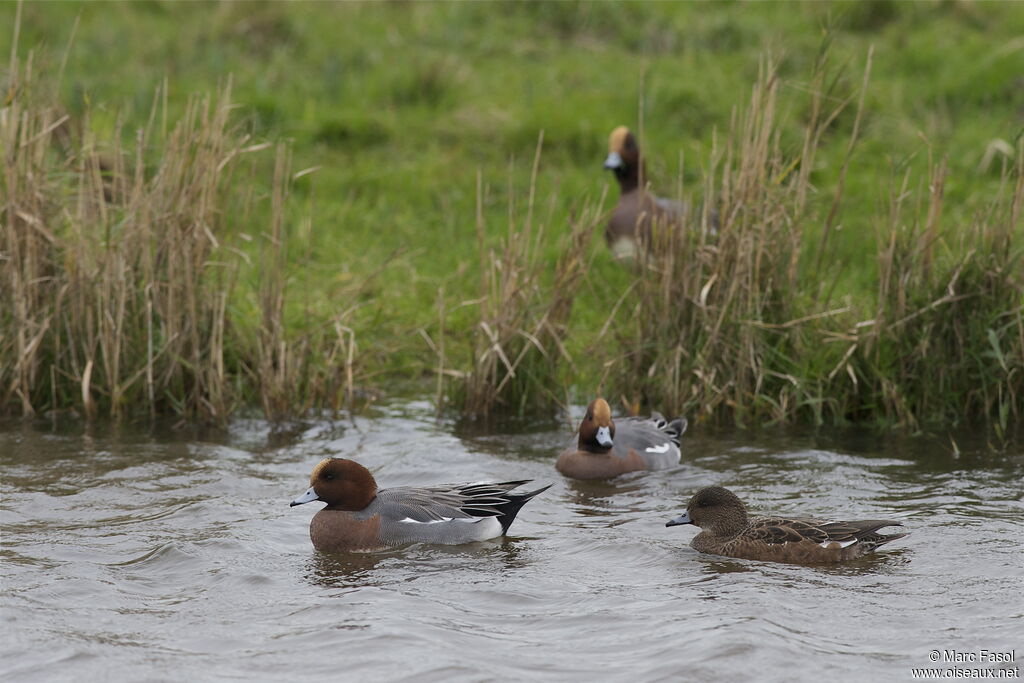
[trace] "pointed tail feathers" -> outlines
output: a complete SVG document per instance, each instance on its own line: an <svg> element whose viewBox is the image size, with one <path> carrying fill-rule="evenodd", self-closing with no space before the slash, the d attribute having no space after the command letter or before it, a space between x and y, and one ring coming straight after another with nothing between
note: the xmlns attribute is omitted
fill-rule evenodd
<svg viewBox="0 0 1024 683"><path fill-rule="evenodd" d="M510 526L515 519L520 509L530 500L534 497L550 488L551 483L535 490L523 493L511 493L507 494L508 501L494 507L499 511L498 520L501 524L502 528L502 533L506 534Z"/></svg>

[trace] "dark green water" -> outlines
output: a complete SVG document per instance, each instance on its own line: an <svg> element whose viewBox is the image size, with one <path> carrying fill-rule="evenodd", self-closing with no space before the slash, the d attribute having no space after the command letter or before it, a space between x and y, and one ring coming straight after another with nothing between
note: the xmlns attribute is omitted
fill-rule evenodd
<svg viewBox="0 0 1024 683"><path fill-rule="evenodd" d="M600 484L574 484L554 472L553 458L570 434L547 425L507 434L469 433L433 419L426 403L384 408L371 418L310 426L286 438L271 437L260 422L237 422L228 434L199 439L165 431L54 429L47 423L0 423L2 494L0 679L49 681L320 680L581 680L913 680L913 668L1019 668L1024 653L1024 454L994 455L961 440L959 458L943 443L865 437L687 434L681 467ZM529 478L555 485L525 507L507 539L455 548L418 546L375 554L326 556L312 549L306 529L317 504L290 509L287 503L305 490L313 464L327 455L351 456L373 470L381 486ZM873 556L839 567L800 567L703 556L688 547L694 528L663 526L698 487L714 483L733 487L754 511L837 518L892 517L903 521L913 534ZM1014 663L931 663L931 651L977 652L1015 650Z"/></svg>

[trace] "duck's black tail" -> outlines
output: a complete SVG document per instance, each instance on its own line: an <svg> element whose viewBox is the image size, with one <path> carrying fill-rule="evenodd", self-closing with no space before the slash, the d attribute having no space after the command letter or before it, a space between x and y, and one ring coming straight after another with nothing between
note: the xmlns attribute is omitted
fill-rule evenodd
<svg viewBox="0 0 1024 683"><path fill-rule="evenodd" d="M685 417L678 417L668 423L665 431L671 435L673 441L677 446L681 445L681 438L688 426L688 422Z"/></svg>
<svg viewBox="0 0 1024 683"><path fill-rule="evenodd" d="M532 498L550 488L551 483L535 490L523 493L507 493L504 497L508 500L492 507L499 512L497 518L502 527L502 534L506 534L510 526L515 519L521 508Z"/></svg>
<svg viewBox="0 0 1024 683"><path fill-rule="evenodd" d="M502 534L506 533L521 508L535 496L550 488L551 484L529 492L521 493L511 493L510 490L530 482L529 480L479 484L472 484L459 487L461 494L466 498L458 504L462 511L476 517L496 517L502 527Z"/></svg>
<svg viewBox="0 0 1024 683"><path fill-rule="evenodd" d="M650 419L654 422L656 427L667 435L677 447L681 445L681 438L688 426L688 422L685 417L678 417L672 420L668 420L660 413L656 412L652 412Z"/></svg>

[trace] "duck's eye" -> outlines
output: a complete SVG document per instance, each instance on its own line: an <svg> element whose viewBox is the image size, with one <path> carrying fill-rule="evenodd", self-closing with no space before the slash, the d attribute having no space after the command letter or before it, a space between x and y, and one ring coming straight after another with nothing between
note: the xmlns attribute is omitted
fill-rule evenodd
<svg viewBox="0 0 1024 683"><path fill-rule="evenodd" d="M331 481L335 479L335 475L332 473L326 473L323 478L328 481Z"/></svg>
<svg viewBox="0 0 1024 683"><path fill-rule="evenodd" d="M585 417L586 420L589 421L593 421L593 414L589 412L588 412Z"/></svg>

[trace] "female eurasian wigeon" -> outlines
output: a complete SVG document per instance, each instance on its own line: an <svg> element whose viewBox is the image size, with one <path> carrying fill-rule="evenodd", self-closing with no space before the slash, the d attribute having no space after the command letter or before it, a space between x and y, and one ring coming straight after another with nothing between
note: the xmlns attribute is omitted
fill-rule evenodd
<svg viewBox="0 0 1024 683"><path fill-rule="evenodd" d="M679 226L689 211L685 203L656 197L640 185L643 164L638 144L632 132L626 126L619 126L612 131L609 138L609 152L603 167L614 172L620 187L620 198L610 217L605 233L606 240L615 258L629 260L635 258L643 243L648 249L652 247L652 225L663 230Z"/></svg>
<svg viewBox="0 0 1024 683"><path fill-rule="evenodd" d="M310 537L315 548L325 551L363 551L417 542L452 545L491 539L505 534L523 505L550 485L525 493L510 493L511 489L526 484L529 480L504 482L378 489L373 476L365 467L349 459L329 458L320 462L313 471L308 491L290 503L291 507L319 500L328 504L310 520Z"/></svg>
<svg viewBox="0 0 1024 683"><path fill-rule="evenodd" d="M738 558L805 564L833 563L860 557L891 541L904 537L906 533L885 535L877 532L883 527L903 525L899 522L888 520L868 520L829 522L802 518L748 517L744 504L730 491L720 486L710 486L701 489L692 497L682 515L667 522L666 526L693 524L703 529L691 540L691 546L701 552Z"/></svg>
<svg viewBox="0 0 1024 683"><path fill-rule="evenodd" d="M687 428L687 421L680 417L669 422L656 412L649 418L630 417L620 420L618 425L613 421L608 403L601 397L591 402L580 425L578 441L560 454L556 461L556 469L565 476L578 479L605 479L633 471L666 469L678 464L681 458L680 438Z"/></svg>

